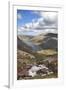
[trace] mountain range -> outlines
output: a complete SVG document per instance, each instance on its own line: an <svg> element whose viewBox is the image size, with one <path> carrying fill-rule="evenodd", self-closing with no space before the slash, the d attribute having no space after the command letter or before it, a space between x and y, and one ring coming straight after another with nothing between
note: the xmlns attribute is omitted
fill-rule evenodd
<svg viewBox="0 0 66 90"><path fill-rule="evenodd" d="M31 53L38 51L48 49L52 49L57 51L58 49L58 37L57 39L58 36L56 32L56 34L54 33L46 33L48 34L43 35L45 34L42 34L38 36L33 36L35 37L31 36L33 37L29 36L17 36L17 45L18 49L29 52L29 53L33 52Z"/></svg>

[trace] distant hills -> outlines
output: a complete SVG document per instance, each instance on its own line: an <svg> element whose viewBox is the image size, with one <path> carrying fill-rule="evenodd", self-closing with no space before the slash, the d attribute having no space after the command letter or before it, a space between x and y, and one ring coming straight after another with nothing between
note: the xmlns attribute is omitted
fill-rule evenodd
<svg viewBox="0 0 66 90"><path fill-rule="evenodd" d="M50 38L52 37L48 38L50 37L46 38L45 39L39 46L43 48L41 49L53 49L57 50L57 43L58 45L57 41L58 42L56 38Z"/></svg>
<svg viewBox="0 0 66 90"><path fill-rule="evenodd" d="M19 50L21 50L31 53L35 52L46 49L53 49L57 51L58 49L58 38L57 40L58 36L58 35L54 33L49 33L45 34L46 35L42 34L37 36L31 36L33 37L29 36L19 36L18 34L17 39L17 46Z"/></svg>
<svg viewBox="0 0 66 90"><path fill-rule="evenodd" d="M58 35L57 33L48 33L44 36L52 37L56 37L57 39Z"/></svg>

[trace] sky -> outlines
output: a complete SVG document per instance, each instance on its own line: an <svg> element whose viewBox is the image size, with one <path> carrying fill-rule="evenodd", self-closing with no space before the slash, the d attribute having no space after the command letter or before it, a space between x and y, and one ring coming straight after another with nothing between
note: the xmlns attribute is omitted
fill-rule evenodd
<svg viewBox="0 0 66 90"><path fill-rule="evenodd" d="M27 35L34 35L32 36L37 35L38 35L42 33L53 32L53 33L57 32L57 19L58 19L57 15L58 17L57 12L42 11L26 10L17 10L17 26L18 34Z"/></svg>

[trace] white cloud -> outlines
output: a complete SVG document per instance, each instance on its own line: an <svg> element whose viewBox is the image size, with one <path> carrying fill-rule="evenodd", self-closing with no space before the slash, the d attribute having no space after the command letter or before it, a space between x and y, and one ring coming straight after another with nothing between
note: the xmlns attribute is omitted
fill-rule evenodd
<svg viewBox="0 0 66 90"><path fill-rule="evenodd" d="M19 13L18 12L17 17L18 19L22 19L22 15Z"/></svg>
<svg viewBox="0 0 66 90"><path fill-rule="evenodd" d="M57 19L57 13L55 12L41 12L41 15L44 19L45 23L51 24L56 23Z"/></svg>
<svg viewBox="0 0 66 90"><path fill-rule="evenodd" d="M55 12L42 12L40 13L41 17L38 19L37 20L33 19L32 22L28 23L24 25L24 27L26 30L30 29L28 30L34 29L38 29L36 30L40 29L51 28L57 28L57 13Z"/></svg>
<svg viewBox="0 0 66 90"><path fill-rule="evenodd" d="M49 25L57 23L57 13L56 12L52 12L48 11L47 12L41 11L35 11L32 13L34 13L38 14L41 18L37 21L40 21L38 22L43 24L46 25L44 24ZM41 19L42 17L42 21Z"/></svg>
<svg viewBox="0 0 66 90"><path fill-rule="evenodd" d="M45 33L57 33L57 30L55 29L45 29Z"/></svg>
<svg viewBox="0 0 66 90"><path fill-rule="evenodd" d="M23 34L27 32L30 33L32 33L36 35L38 34L50 32L55 33L57 33L57 13L55 12L40 12L40 18L36 20L37 19L33 19L32 22L28 23L21 27L20 28L18 31L23 33ZM35 12L33 13L37 13L39 12ZM19 17L21 18L20 15Z"/></svg>
<svg viewBox="0 0 66 90"><path fill-rule="evenodd" d="M21 32L22 30L18 28L18 32Z"/></svg>
<svg viewBox="0 0 66 90"><path fill-rule="evenodd" d="M32 22L30 23L25 24L25 29L29 29L32 28Z"/></svg>
<svg viewBox="0 0 66 90"><path fill-rule="evenodd" d="M32 23L32 28L34 28L34 29L40 26L39 23L42 22L43 18L39 18L39 19L36 20L38 21L33 20Z"/></svg>
<svg viewBox="0 0 66 90"><path fill-rule="evenodd" d="M52 28L57 28L57 13L55 12L40 12L41 19L40 17L37 21L39 23L36 28L39 29Z"/></svg>

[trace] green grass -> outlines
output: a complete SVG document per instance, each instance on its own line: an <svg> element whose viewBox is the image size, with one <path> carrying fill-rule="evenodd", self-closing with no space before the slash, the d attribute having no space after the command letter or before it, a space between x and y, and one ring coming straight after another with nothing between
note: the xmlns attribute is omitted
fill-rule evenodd
<svg viewBox="0 0 66 90"><path fill-rule="evenodd" d="M57 53L56 51L49 50L45 50L45 52L43 51L39 53L36 53L32 54L36 57L35 58L31 58L31 54L27 53L27 56L26 54L21 58L20 54L21 56L22 53L21 52L19 53L18 54L17 60L18 58L17 62L18 60L17 64L17 68L21 68L22 67L23 68L29 64L35 65L34 64L34 63L38 64L43 63L41 64L45 63L45 61L47 58L48 56L48 58L53 56L58 54ZM47 75L45 76L37 75L34 77L27 77L21 78L18 80L27 79L25 80L30 79L44 79L53 78L57 78L57 76L58 78L57 73L52 73L54 74ZM21 59L21 62L19 62L19 59ZM23 52L23 51L22 50L22 52ZM24 51L24 53L25 53L25 52Z"/></svg>
<svg viewBox="0 0 66 90"><path fill-rule="evenodd" d="M43 76L38 75L34 77L29 77L31 78L27 77L21 78L18 80L22 80L35 79L47 79L54 78L58 78L57 72L55 75L54 73L49 75Z"/></svg>
<svg viewBox="0 0 66 90"><path fill-rule="evenodd" d="M57 51L51 49L48 49L39 51L36 52L40 55L48 56L49 55L53 55L57 54Z"/></svg>

